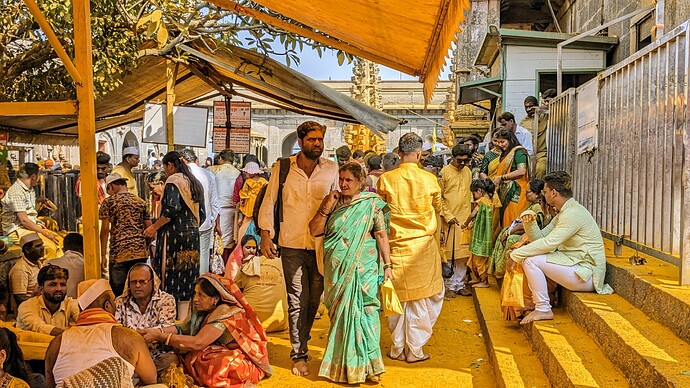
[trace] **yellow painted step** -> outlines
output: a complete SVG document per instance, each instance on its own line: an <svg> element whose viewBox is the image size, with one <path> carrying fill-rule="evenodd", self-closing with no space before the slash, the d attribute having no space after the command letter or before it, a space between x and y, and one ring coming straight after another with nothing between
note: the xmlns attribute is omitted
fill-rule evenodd
<svg viewBox="0 0 690 388"><path fill-rule="evenodd" d="M500 308L500 293L496 283L491 279L491 288L474 290L474 299L488 353L494 368L497 386L509 388L551 387L538 359L524 333L518 323L507 321L503 318Z"/></svg>
<svg viewBox="0 0 690 388"><path fill-rule="evenodd" d="M554 320L548 321L539 321L525 326L525 330L535 352L540 360L546 374L554 387L585 387L589 388L606 387L624 387L629 386L623 373L611 363L593 340L580 328L573 321L565 309L554 309Z"/></svg>
<svg viewBox="0 0 690 388"><path fill-rule="evenodd" d="M564 300L573 319L596 341L615 364L624 372L631 384L637 387L690 387L690 345L675 335L671 330L649 318L640 310L618 295L599 295L592 293L576 293L564 291Z"/></svg>

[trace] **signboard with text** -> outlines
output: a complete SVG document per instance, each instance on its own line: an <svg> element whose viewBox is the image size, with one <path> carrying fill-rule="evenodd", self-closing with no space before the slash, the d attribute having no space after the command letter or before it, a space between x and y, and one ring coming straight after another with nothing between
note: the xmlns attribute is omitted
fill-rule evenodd
<svg viewBox="0 0 690 388"><path fill-rule="evenodd" d="M214 101L213 138L213 144L212 151L216 153L228 148L237 153L246 154L250 152L251 122L251 102L230 102L230 130L227 129L227 111L225 101Z"/></svg>

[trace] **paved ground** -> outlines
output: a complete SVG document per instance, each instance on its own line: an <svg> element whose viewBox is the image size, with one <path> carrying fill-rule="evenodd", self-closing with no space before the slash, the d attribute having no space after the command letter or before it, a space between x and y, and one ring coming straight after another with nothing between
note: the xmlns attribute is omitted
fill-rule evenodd
<svg viewBox="0 0 690 388"><path fill-rule="evenodd" d="M457 297L445 301L441 315L436 325L434 334L426 349L431 355L431 360L422 363L410 364L391 360L384 356L387 371L382 377L381 387L486 387L490 388L495 386L492 366L490 365L471 297ZM270 334L269 359L275 374L270 378L261 382L258 387L323 387L338 386L325 379L317 377L321 358L327 339L329 320L325 317L317 321L313 330L310 345L314 359L309 364L311 375L305 378L292 376L290 372L289 343L287 332ZM382 350L384 354L390 349L390 338L387 325L382 324Z"/></svg>

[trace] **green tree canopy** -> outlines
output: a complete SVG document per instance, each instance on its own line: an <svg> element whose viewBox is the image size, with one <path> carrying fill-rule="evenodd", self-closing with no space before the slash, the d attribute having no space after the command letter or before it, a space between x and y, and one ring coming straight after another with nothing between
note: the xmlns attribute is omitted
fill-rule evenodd
<svg viewBox="0 0 690 388"><path fill-rule="evenodd" d="M191 0L95 0L91 1L94 81L96 96L100 96L116 88L124 76L135 67L139 58L150 55L163 56L184 61L184 56L175 49L178 45L200 39L212 46L215 42L242 46L272 56L284 56L286 64L299 63L299 53L306 45L312 47L321 55L326 47L313 41L245 16L235 14L203 1ZM0 84L0 101L58 100L75 97L75 88L70 77L22 0L8 0L0 5ZM44 0L37 3L70 56L73 56L72 2L68 0ZM259 10L292 23L297 23L247 0L240 0L241 5ZM353 59L348 53L338 52L339 63Z"/></svg>

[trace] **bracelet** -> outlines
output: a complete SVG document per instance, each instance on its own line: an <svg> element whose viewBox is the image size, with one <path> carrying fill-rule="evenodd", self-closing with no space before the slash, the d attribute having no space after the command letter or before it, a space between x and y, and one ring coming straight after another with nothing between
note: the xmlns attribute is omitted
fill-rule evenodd
<svg viewBox="0 0 690 388"><path fill-rule="evenodd" d="M166 347L167 346L170 345L170 341L173 334L174 333L170 333L167 337L167 338L165 342Z"/></svg>
<svg viewBox="0 0 690 388"><path fill-rule="evenodd" d="M163 327L159 327L160 332L163 333L164 333Z"/></svg>
<svg viewBox="0 0 690 388"><path fill-rule="evenodd" d="M318 215L319 214L323 217L327 218L330 214L331 213L326 214L328 213L324 213L320 208L318 211Z"/></svg>
<svg viewBox="0 0 690 388"><path fill-rule="evenodd" d="M383 268L386 269L392 269L393 265L392 263L386 263L388 264L384 264Z"/></svg>

